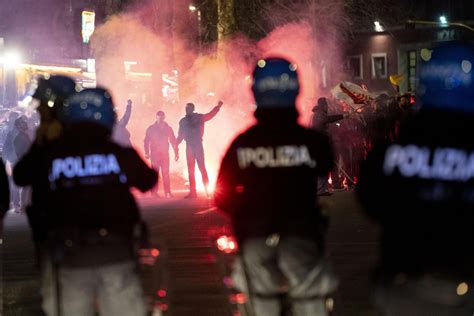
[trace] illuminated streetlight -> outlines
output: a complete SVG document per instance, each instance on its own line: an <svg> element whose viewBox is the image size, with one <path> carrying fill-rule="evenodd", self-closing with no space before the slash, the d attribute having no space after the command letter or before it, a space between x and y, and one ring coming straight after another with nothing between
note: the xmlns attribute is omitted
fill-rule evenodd
<svg viewBox="0 0 474 316"><path fill-rule="evenodd" d="M385 31L383 27L379 21L374 21L374 28L376 32L383 32Z"/></svg>
<svg viewBox="0 0 474 316"><path fill-rule="evenodd" d="M440 15L439 20L442 26L446 26L448 25L448 21L446 17L447 16L441 16Z"/></svg>
<svg viewBox="0 0 474 316"><path fill-rule="evenodd" d="M0 63L2 63L4 67L9 69L12 68L16 68L21 62L21 57L19 53L18 52L10 51L12 52L8 52L2 57L4 58L0 58Z"/></svg>

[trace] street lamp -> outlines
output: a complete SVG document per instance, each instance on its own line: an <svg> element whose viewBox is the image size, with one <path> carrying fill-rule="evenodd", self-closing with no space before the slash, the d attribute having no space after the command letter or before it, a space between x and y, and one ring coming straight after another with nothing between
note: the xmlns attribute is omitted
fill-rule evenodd
<svg viewBox="0 0 474 316"><path fill-rule="evenodd" d="M9 69L16 68L21 62L21 57L19 53L14 51L9 51L11 52L7 52L3 57L4 58L0 58L0 63L2 63L4 67Z"/></svg>
<svg viewBox="0 0 474 316"><path fill-rule="evenodd" d="M439 18L441 26L446 27L444 26L448 26L448 22L446 17L443 15L444 16L440 16Z"/></svg>
<svg viewBox="0 0 474 316"><path fill-rule="evenodd" d="M407 20L406 23L416 25L416 24L423 25L427 25L440 26L441 20L441 16L440 18L440 22L431 21L417 20ZM474 32L474 28L462 23L454 22L448 22L446 18L444 17L446 19L445 21L446 23L441 25L444 27L449 26L455 26L464 28L469 30L470 31Z"/></svg>
<svg viewBox="0 0 474 316"><path fill-rule="evenodd" d="M374 30L377 32L383 32L385 31L383 27L379 21L374 21Z"/></svg>

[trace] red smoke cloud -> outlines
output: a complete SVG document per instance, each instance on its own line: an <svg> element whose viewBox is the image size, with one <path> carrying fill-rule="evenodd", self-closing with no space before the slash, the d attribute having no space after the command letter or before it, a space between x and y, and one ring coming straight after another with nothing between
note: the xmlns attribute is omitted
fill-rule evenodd
<svg viewBox="0 0 474 316"><path fill-rule="evenodd" d="M128 127L132 135L132 143L139 151L143 151L143 141L146 128L155 122L155 113L159 110L165 111L168 122L177 134L179 119L184 116L184 107L187 102L195 103L197 112L203 113L211 110L218 100L224 100L224 105L220 113L212 120L207 123L204 141L208 171L212 182L214 181L220 161L231 140L241 131L253 123L254 100L251 94L251 73L258 58L275 55L286 57L297 64L302 84L302 90L297 104L301 114L300 122L304 125L308 122L315 99L321 95L321 63L337 66L341 65L335 40L314 32L313 27L305 21L284 24L276 28L265 38L257 43L241 35L236 35L220 44L217 52L213 47L202 47L200 55L191 39L196 31L191 23L197 23L187 10L174 18L187 22L190 33L164 29L163 25L151 25L147 21L154 7L152 1L148 4L119 15L114 16L97 29L92 39L92 49L97 64L98 84L106 87L111 90L119 113L123 112L127 99L131 98L134 102L132 117ZM161 97L161 73L170 73L173 69L178 69L179 83L179 99L177 103L165 102ZM131 66L133 71L153 73L155 77L126 78L124 61L137 61L136 65ZM179 162L170 164L172 171L177 172L186 177L185 144L180 145L181 158ZM166 18L169 12L160 12ZM324 56L332 56L330 61Z"/></svg>

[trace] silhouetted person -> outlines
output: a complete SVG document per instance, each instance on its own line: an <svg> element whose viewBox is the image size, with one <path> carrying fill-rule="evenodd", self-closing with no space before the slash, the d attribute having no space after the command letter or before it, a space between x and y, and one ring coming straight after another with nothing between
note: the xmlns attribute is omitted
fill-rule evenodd
<svg viewBox="0 0 474 316"><path fill-rule="evenodd" d="M163 181L165 196L170 199L172 196L170 185L170 176L169 171L170 167L169 150L169 145L171 144L175 154L176 162L179 158L176 139L175 135L172 129L165 121L165 113L162 111L158 111L156 115L156 122L152 125L148 127L144 141L144 147L145 157L151 159L152 167L159 173L161 169ZM158 183L153 192L158 197Z"/></svg>
<svg viewBox="0 0 474 316"><path fill-rule="evenodd" d="M459 316L472 314L474 309L474 148L472 137L474 130L474 45L457 42L448 42L434 48L429 60L420 62L418 91L421 110L401 126L399 136L393 143L376 145L362 167L357 191L366 213L381 226L381 240L379 260L375 275L374 292L377 306L384 316Z"/></svg>
<svg viewBox="0 0 474 316"><path fill-rule="evenodd" d="M311 121L311 128L327 135L328 135L328 125L339 121L347 117L348 114L328 115L328 108L329 106L327 98L322 97L317 100L317 105L312 108L313 115ZM328 189L328 174L322 176L318 178L318 186L317 191L319 195L329 195L331 194Z"/></svg>
<svg viewBox="0 0 474 316"><path fill-rule="evenodd" d="M57 117L58 109L62 109L63 105L65 99L80 89L72 78L60 75L53 75L37 78L38 86L32 97L38 105L37 110L40 119L39 126L35 129L34 141L32 148L47 146L52 142L56 141L61 137L63 130L63 126L59 121ZM47 198L43 193L42 188L32 186L31 189L31 203L26 210L29 224L31 228L33 242L35 247L36 265L41 266L41 248L43 247L49 233L49 223L51 220L47 215Z"/></svg>
<svg viewBox="0 0 474 316"><path fill-rule="evenodd" d="M32 142L28 133L28 127L27 120L25 116L20 116L15 122L15 127L18 131L16 136L13 142L15 153L19 161L25 155L31 146ZM16 210L19 212L24 212L29 203L29 197L30 191L28 187L20 188L19 208Z"/></svg>
<svg viewBox="0 0 474 316"><path fill-rule="evenodd" d="M224 103L220 100L217 105L208 114L203 114L195 113L195 107L193 103L188 103L185 108L186 116L180 120L177 141L177 146L184 140L186 143L186 155L189 179L189 185L190 191L186 198L196 198L197 196L196 190L195 169L196 162L202 175L202 179L206 192L208 196L208 190L209 180L205 164L205 158L203 144L204 127L205 123L215 117Z"/></svg>
<svg viewBox="0 0 474 316"><path fill-rule="evenodd" d="M295 103L300 87L295 66L280 57L260 60L254 72L253 91L257 106L255 113L257 123L236 138L223 158L218 177L215 194L216 205L230 216L234 231L238 239L244 272L238 269L234 271L234 280L238 289L246 292L249 302L254 309L252 315L265 316L282 316L281 296L286 294L295 316L328 316L325 300L335 289L338 283L324 259L324 249L325 219L317 205L316 178L328 173L334 163L329 138L322 133L305 128L297 123L298 114Z"/></svg>
<svg viewBox="0 0 474 316"><path fill-rule="evenodd" d="M130 189L135 188L144 192L156 185L157 173L147 166L134 149L123 147L110 140L116 117L110 93L102 88L83 90L67 99L57 117L63 125L62 133L57 140L33 146L14 168L14 178L17 184L23 186L32 185L35 193L31 212L43 211L47 220L47 238L44 242L42 273L42 291L44 313L49 316L58 315L55 306L63 312L59 315L76 316L93 315L97 306L101 315L146 316L146 308L137 269L137 231L142 223L138 207Z"/></svg>
<svg viewBox="0 0 474 316"><path fill-rule="evenodd" d="M314 106L312 110L313 114L311 121L311 128L319 131L323 133L328 134L328 124L337 122L345 118L347 116L344 114L330 115L328 114L329 106L327 98L322 97L317 100L317 105Z"/></svg>
<svg viewBox="0 0 474 316"><path fill-rule="evenodd" d="M6 130L6 134L3 145L2 152L2 157L6 167L9 172L7 173L9 177L11 199L10 197L11 207L15 210L20 209L20 190L15 184L11 176L11 171L16 163L18 159L15 150L14 144L14 140L18 132L17 128L15 126L15 121L19 118L20 114L17 112L9 112Z"/></svg>
<svg viewBox="0 0 474 316"><path fill-rule="evenodd" d="M113 138L116 142L123 146L130 147L131 145L130 137L131 135L128 129L127 130L127 126L131 117L132 107L132 100L128 100L125 112L122 117L117 123L114 129Z"/></svg>

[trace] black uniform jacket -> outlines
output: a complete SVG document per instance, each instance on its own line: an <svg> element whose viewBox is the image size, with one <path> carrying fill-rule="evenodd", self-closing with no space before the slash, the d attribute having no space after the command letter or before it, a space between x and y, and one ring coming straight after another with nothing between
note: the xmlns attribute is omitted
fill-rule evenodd
<svg viewBox="0 0 474 316"><path fill-rule="evenodd" d="M36 218L35 225L40 225L42 231L48 233L52 232L67 241L78 239L92 240L98 250L88 258L79 258L72 264L107 263L125 259L125 248L118 245L114 251L114 247L100 247L100 245L120 239L126 240L125 244L131 241L134 227L141 220L138 209L130 188L138 188L141 192L150 189L157 182L157 174L153 169L149 168L133 149L121 147L102 136L98 137L89 126L84 126L83 130L70 132L60 141L41 147L33 146L14 168L14 181L21 186L32 185L33 191L31 214ZM88 132L90 137L84 137Z"/></svg>
<svg viewBox="0 0 474 316"><path fill-rule="evenodd" d="M357 191L366 213L381 225L382 231L380 268L383 273L392 274L400 272L417 275L424 273L453 273L473 276L474 266L474 168L474 115L431 110L423 110L401 128L399 139L394 144L377 146L371 153L362 168Z"/></svg>
<svg viewBox="0 0 474 316"><path fill-rule="evenodd" d="M177 144L180 144L184 139L188 145L198 145L202 143L202 139L204 134L204 129L205 123L213 118L217 115L220 110L220 106L216 106L208 113L204 114L196 113L188 114L180 120L177 140Z"/></svg>
<svg viewBox="0 0 474 316"><path fill-rule="evenodd" d="M327 136L313 130L309 130L297 124L296 119L282 115L269 114L234 140L223 159L216 186L215 199L218 207L230 215L237 237L241 240L276 233L313 238L321 237L322 218L316 202L316 189L317 177L328 173L333 164L332 150Z"/></svg>

